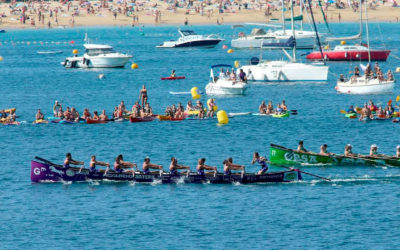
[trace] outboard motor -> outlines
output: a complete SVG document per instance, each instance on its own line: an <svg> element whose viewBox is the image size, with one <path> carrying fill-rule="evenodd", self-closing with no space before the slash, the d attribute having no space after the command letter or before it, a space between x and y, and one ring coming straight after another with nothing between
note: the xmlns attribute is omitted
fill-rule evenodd
<svg viewBox="0 0 400 250"><path fill-rule="evenodd" d="M257 65L259 62L259 58L257 57L252 57L250 60L251 65Z"/></svg>

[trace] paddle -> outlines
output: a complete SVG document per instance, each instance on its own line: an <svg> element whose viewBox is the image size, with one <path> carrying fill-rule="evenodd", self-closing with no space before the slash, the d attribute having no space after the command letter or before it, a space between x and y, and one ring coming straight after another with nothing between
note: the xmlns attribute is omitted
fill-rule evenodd
<svg viewBox="0 0 400 250"><path fill-rule="evenodd" d="M299 169L295 169L290 167L278 165L277 166L292 170L300 172L308 175L322 179L327 181L331 181L331 179L323 177L307 172L303 171Z"/></svg>
<svg viewBox="0 0 400 250"><path fill-rule="evenodd" d="M62 167L62 165L59 165L51 162L43 158L36 156L35 155L35 159L39 160L49 165L60 167Z"/></svg>
<svg viewBox="0 0 400 250"><path fill-rule="evenodd" d="M346 114L348 113L344 110L340 110L340 113L342 114Z"/></svg>

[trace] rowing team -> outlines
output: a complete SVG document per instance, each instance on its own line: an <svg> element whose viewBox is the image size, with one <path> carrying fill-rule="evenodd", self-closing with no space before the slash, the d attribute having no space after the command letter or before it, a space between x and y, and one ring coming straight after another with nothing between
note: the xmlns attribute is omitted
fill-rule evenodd
<svg viewBox="0 0 400 250"><path fill-rule="evenodd" d="M392 158L393 157L400 158L400 146L399 144L396 148L396 154L395 156L391 156L382 154L378 154L378 145L374 144L370 146L370 151L368 156L373 158L380 157L388 157ZM355 154L352 151L352 146L351 144L347 144L344 149L344 156L349 157L356 157L363 156L365 155ZM324 144L320 146L320 150L319 155L327 156L334 155L336 154L332 153L331 153L327 151L328 145ZM304 143L303 141L299 141L297 149L298 152L307 153L314 153L309 151L304 148Z"/></svg>
<svg viewBox="0 0 400 250"><path fill-rule="evenodd" d="M282 114L287 112L288 110L288 108L284 100L280 103L277 104L277 107L274 111L274 108L271 100L269 101L267 106L264 100L263 100L259 107L259 113L261 114L265 114L269 115L274 114Z"/></svg>
<svg viewBox="0 0 400 250"><path fill-rule="evenodd" d="M137 169L137 164L135 163L124 161L122 155L118 155L114 162L113 168L115 172L120 173L126 172L130 172L134 174L133 168ZM174 176L180 176L180 174L186 174L190 172L190 167L178 164L178 160L174 157L172 157L170 162L169 169L169 173ZM231 175L233 170L241 170L244 174L245 170L245 166L236 164L234 164L232 158L229 158L223 161L223 165L224 175ZM150 158L146 157L142 165L142 170L144 174L153 174L157 173L157 172L150 172L151 169L159 170L158 173L160 173L163 171L163 166L157 164L151 163ZM264 174L268 171L267 158L265 157L261 157L256 151L253 155L252 164L258 163L261 167L257 174ZM205 158L199 159L196 169L198 175L202 175L206 174L205 170L210 171L217 172L217 167L211 166L205 164L206 160ZM97 161L96 156L92 155L90 161L89 168L90 172L94 173L97 172L96 166L103 166L107 167L106 171L110 170L110 164L106 162ZM84 166L84 162L82 161L73 160L71 153L67 153L63 165L64 168L68 168L71 165L82 165L82 169ZM184 169L188 170L185 172L180 172L177 170L182 170Z"/></svg>

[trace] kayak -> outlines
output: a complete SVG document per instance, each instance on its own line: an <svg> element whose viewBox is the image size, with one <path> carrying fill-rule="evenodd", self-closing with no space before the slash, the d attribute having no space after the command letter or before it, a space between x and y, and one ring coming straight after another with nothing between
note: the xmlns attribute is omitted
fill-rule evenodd
<svg viewBox="0 0 400 250"><path fill-rule="evenodd" d="M19 125L22 123L15 121L13 122L8 122L2 123L7 126L12 125Z"/></svg>
<svg viewBox="0 0 400 250"><path fill-rule="evenodd" d="M348 113L344 115L346 116L344 117L352 119L357 118L357 113Z"/></svg>
<svg viewBox="0 0 400 250"><path fill-rule="evenodd" d="M286 113L278 114L272 114L271 116L275 118L283 118L291 116L290 115L290 113L288 112L284 112Z"/></svg>
<svg viewBox="0 0 400 250"><path fill-rule="evenodd" d="M162 77L161 80L176 80L185 79L185 76L179 76L173 77L169 76L171 77Z"/></svg>
<svg viewBox="0 0 400 250"><path fill-rule="evenodd" d="M157 118L161 121L180 121L185 120L185 117L181 118L175 118L170 116L162 115L158 115Z"/></svg>
<svg viewBox="0 0 400 250"><path fill-rule="evenodd" d="M102 124L107 123L107 121L101 120L86 119L86 123L89 124Z"/></svg>
<svg viewBox="0 0 400 250"><path fill-rule="evenodd" d="M197 173L191 173L187 175L171 175L170 173L152 174L146 174L141 171L117 173L113 170L103 171L105 170L91 171L86 168L68 167L64 167L39 157L34 157L40 161L32 160L31 163L31 181L36 183L45 182L43 183L54 182L64 182L115 181L121 181L141 183L152 183L156 182L164 184L172 184L184 182L185 183L195 183L200 184L204 183L219 184L225 184L240 183L244 184L261 183L268 183L291 182L301 180L302 178L301 172L297 169L293 169L285 171L275 172L267 172L269 173L259 175L254 173L249 173L225 175L222 173L215 173L200 175Z"/></svg>
<svg viewBox="0 0 400 250"><path fill-rule="evenodd" d="M130 117L130 122L150 122L154 120L156 118L152 116L153 117Z"/></svg>
<svg viewBox="0 0 400 250"><path fill-rule="evenodd" d="M47 120L39 119L41 120L36 120L32 123L35 124L46 124L49 122Z"/></svg>
<svg viewBox="0 0 400 250"><path fill-rule="evenodd" d="M300 152L277 145L271 143L270 148L270 160L272 164L281 165L290 165L305 164L318 165L322 164L339 165L361 165L378 166L387 165L396 166L400 166L400 159L393 157L378 157L374 158L367 156L361 156L347 157L343 155L337 155L335 154L327 156L314 153L310 152Z"/></svg>

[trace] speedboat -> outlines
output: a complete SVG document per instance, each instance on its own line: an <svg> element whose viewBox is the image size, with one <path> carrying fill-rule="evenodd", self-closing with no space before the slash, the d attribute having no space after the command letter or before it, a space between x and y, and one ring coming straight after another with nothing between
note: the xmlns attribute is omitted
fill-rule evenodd
<svg viewBox="0 0 400 250"><path fill-rule="evenodd" d="M206 94L211 95L243 95L247 86L246 87L246 83L232 78L228 75L228 76L221 72L220 76L214 76L213 68L218 68L228 68L226 69L232 68L232 65L220 64L219 65L215 65L211 66L210 75L210 82L206 85L205 90L206 90Z"/></svg>
<svg viewBox="0 0 400 250"><path fill-rule="evenodd" d="M366 61L371 60L378 61L386 61L391 51L387 50L371 49L370 52L370 59L368 53L368 46L364 45L338 45L332 50L323 50L322 54L318 51L312 52L305 57L310 60L322 60L322 59L334 61L351 61L355 60L359 61L361 60Z"/></svg>
<svg viewBox="0 0 400 250"><path fill-rule="evenodd" d="M113 47L109 45L95 44L84 44L85 52L83 56L79 56L67 57L63 63L62 61L62 65L67 68L123 68L126 64L132 57L131 55L119 53L114 51Z"/></svg>
<svg viewBox="0 0 400 250"><path fill-rule="evenodd" d="M214 35L205 36L201 35L197 35L194 31L190 30L184 30L178 29L178 31L181 37L177 40L166 41L162 44L155 47L160 48L165 48L186 47L210 47L210 48L214 47L220 42L224 39L219 38Z"/></svg>
<svg viewBox="0 0 400 250"><path fill-rule="evenodd" d="M368 78L364 76L354 77L354 76L348 80L343 79L338 81L335 88L339 93L350 94L380 94L391 93L393 89L395 81L393 80L389 80L374 78Z"/></svg>

